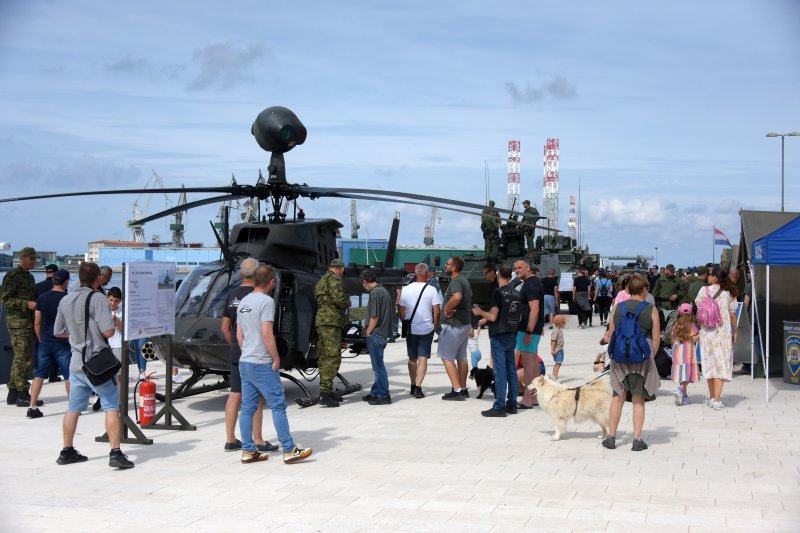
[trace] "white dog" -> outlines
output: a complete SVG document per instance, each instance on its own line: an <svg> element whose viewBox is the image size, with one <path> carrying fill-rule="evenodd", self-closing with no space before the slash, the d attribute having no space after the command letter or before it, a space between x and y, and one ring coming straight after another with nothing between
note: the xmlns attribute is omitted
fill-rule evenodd
<svg viewBox="0 0 800 533"><path fill-rule="evenodd" d="M566 430L567 420L572 419L578 423L588 420L592 420L600 425L602 432L596 437L603 438L608 434L608 420L609 410L612 394L609 377L606 375L575 389L571 389L545 376L536 377L527 389L536 390L539 405L542 409L553 417L556 427L552 440L557 441Z"/></svg>

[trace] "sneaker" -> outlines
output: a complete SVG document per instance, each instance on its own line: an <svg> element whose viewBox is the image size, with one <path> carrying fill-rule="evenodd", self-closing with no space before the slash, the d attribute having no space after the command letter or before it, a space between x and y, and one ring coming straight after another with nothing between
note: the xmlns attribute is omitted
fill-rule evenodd
<svg viewBox="0 0 800 533"><path fill-rule="evenodd" d="M309 448L303 448L299 445L295 445L295 448L290 452L284 452L283 457L284 463L291 464L303 460L307 458L313 453L313 449Z"/></svg>
<svg viewBox="0 0 800 533"><path fill-rule="evenodd" d="M338 401L337 401L332 393L320 393L319 400L319 404L324 407L329 407L331 408L340 406Z"/></svg>
<svg viewBox="0 0 800 533"><path fill-rule="evenodd" d="M141 381L145 381L146 379L146 373L140 371L138 375L138 380Z"/></svg>
<svg viewBox="0 0 800 533"><path fill-rule="evenodd" d="M516 407L520 410L524 410L533 409L533 406L528 406L521 403L518 403Z"/></svg>
<svg viewBox="0 0 800 533"><path fill-rule="evenodd" d="M376 398L376 397L371 394L367 394L362 397L362 401L368 402ZM412 393L413 395L413 390Z"/></svg>
<svg viewBox="0 0 800 533"><path fill-rule="evenodd" d="M101 399L98 397L94 403L92 407L92 410L96 412L100 410L101 408Z"/></svg>
<svg viewBox="0 0 800 533"><path fill-rule="evenodd" d="M513 415L518 413L518 407L515 405L510 405L505 407L506 414Z"/></svg>
<svg viewBox="0 0 800 533"><path fill-rule="evenodd" d="M682 401L683 397L683 393L682 389L679 387L673 392L675 405L679 406L683 405Z"/></svg>
<svg viewBox="0 0 800 533"><path fill-rule="evenodd" d="M62 449L57 460L57 464L62 465L84 462L89 458L81 454L73 448Z"/></svg>
<svg viewBox="0 0 800 533"><path fill-rule="evenodd" d="M465 398L470 398L468 390L465 388L458 392L459 395Z"/></svg>
<svg viewBox="0 0 800 533"><path fill-rule="evenodd" d="M373 397L372 399L368 400L369 405L387 405L392 403L391 397L387 396L385 397Z"/></svg>
<svg viewBox="0 0 800 533"><path fill-rule="evenodd" d="M42 412L37 408L33 407L34 408L28 408L26 417L31 419L43 417L44 416Z"/></svg>
<svg viewBox="0 0 800 533"><path fill-rule="evenodd" d="M241 463L246 464L267 461L269 457L266 453L262 453L257 450L250 452L246 451L242 451Z"/></svg>
<svg viewBox="0 0 800 533"><path fill-rule="evenodd" d="M691 402L690 401L688 394L682 397L682 405L687 405Z"/></svg>
<svg viewBox="0 0 800 533"><path fill-rule="evenodd" d="M420 399L425 397L425 395L421 387L415 387L415 392L414 390L413 395L416 399Z"/></svg>
<svg viewBox="0 0 800 533"><path fill-rule="evenodd" d="M175 383L181 384L187 381L187 376L183 375L182 373L178 372L178 374L173 375L172 378L172 382Z"/></svg>
<svg viewBox="0 0 800 533"><path fill-rule="evenodd" d="M714 402L713 398L707 398L705 402L706 406L711 407L713 407L712 406Z"/></svg>
<svg viewBox="0 0 800 533"><path fill-rule="evenodd" d="M496 409L492 408L492 409L481 411L481 415L485 417L506 417L507 413L505 409Z"/></svg>
<svg viewBox="0 0 800 533"><path fill-rule="evenodd" d="M278 450L279 446L271 443L267 441L266 440L264 444L256 444L256 448L258 452L274 452Z"/></svg>
<svg viewBox="0 0 800 533"><path fill-rule="evenodd" d="M648 445L642 440L640 439L635 439L633 442L631 450L634 451L642 451L648 449Z"/></svg>
<svg viewBox="0 0 800 533"><path fill-rule="evenodd" d="M451 401L464 401L466 398L461 393L451 389L451 391L447 393L442 396L442 400Z"/></svg>
<svg viewBox="0 0 800 533"><path fill-rule="evenodd" d="M616 447L615 442L615 438L616 437L608 435L602 442L602 446L608 449L615 449Z"/></svg>
<svg viewBox="0 0 800 533"><path fill-rule="evenodd" d="M109 460L109 466L113 468L124 469L130 469L134 467L134 463L128 459L126 455L120 452L121 453L111 453Z"/></svg>
<svg viewBox="0 0 800 533"><path fill-rule="evenodd" d="M713 401L711 407L716 411L724 410L725 406L721 401L717 402L715 401L714 403Z"/></svg>
<svg viewBox="0 0 800 533"><path fill-rule="evenodd" d="M234 442L226 442L224 446L224 451L227 452L231 452L238 451L242 449L242 443L239 439L235 439Z"/></svg>
<svg viewBox="0 0 800 533"><path fill-rule="evenodd" d="M412 384L410 387L410 393L411 395L415 395L415 392L417 388L416 386Z"/></svg>

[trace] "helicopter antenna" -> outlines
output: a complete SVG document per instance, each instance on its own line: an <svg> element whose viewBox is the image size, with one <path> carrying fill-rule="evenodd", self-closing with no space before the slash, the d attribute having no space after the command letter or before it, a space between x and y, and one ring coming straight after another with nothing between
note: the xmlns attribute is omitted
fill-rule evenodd
<svg viewBox="0 0 800 533"><path fill-rule="evenodd" d="M224 258L225 263L227 270L232 270L235 264L235 260L227 244L220 236L213 222L210 222L211 227L219 246ZM226 234L227 236L227 229Z"/></svg>

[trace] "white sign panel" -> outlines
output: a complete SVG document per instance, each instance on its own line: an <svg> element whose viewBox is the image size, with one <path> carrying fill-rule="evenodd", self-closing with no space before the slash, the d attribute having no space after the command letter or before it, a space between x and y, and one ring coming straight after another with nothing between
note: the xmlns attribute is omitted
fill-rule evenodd
<svg viewBox="0 0 800 533"><path fill-rule="evenodd" d="M175 300L176 264L165 262L133 262L124 264L124 306L123 310L124 326L124 340L131 340L166 334L175 334Z"/></svg>
<svg viewBox="0 0 800 533"><path fill-rule="evenodd" d="M558 292L571 292L573 288L573 279L574 273L570 272L562 272L560 277L559 284Z"/></svg>

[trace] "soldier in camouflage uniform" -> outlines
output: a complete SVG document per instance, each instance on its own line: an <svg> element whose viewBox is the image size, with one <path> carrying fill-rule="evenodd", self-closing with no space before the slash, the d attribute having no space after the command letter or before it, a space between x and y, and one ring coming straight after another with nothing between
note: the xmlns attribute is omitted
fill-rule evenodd
<svg viewBox="0 0 800 533"><path fill-rule="evenodd" d="M499 258L499 246L500 242L499 235L500 222L499 213L494 209L495 201L491 200L488 207L483 210L481 220L481 229L483 233L485 248L485 256L488 261L492 259Z"/></svg>
<svg viewBox="0 0 800 533"><path fill-rule="evenodd" d="M524 209L523 213L523 222L528 224L533 225L538 221L539 213L535 207L531 207L531 202L528 200L524 200L523 205ZM531 257L534 249L534 238L535 228L531 227L524 227L524 233L526 240L526 248L529 256Z"/></svg>
<svg viewBox="0 0 800 533"><path fill-rule="evenodd" d="M30 371L33 334L34 312L36 306L35 283L33 276L29 272L35 265L37 261L36 251L30 247L25 247L19 253L19 266L4 277L0 294L0 301L7 308L6 322L10 335L14 354L8 385L9 392L7 399L8 404L23 407L29 406L30 398L28 390L31 384L27 381Z"/></svg>
<svg viewBox="0 0 800 533"><path fill-rule="evenodd" d="M674 266L670 263L666 268L666 272L659 277L653 290L653 294L659 308L665 310L672 310L677 309L682 297L681 284L680 278L676 275Z"/></svg>
<svg viewBox="0 0 800 533"><path fill-rule="evenodd" d="M328 407L337 407L342 400L341 396L335 395L333 391L333 380L339 370L341 362L341 340L346 308L350 305L349 299L345 296L341 278L344 272L344 262L340 259L333 259L328 270L322 277L315 287L317 309L315 324L318 336L317 346L320 383L320 405Z"/></svg>

